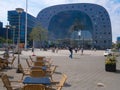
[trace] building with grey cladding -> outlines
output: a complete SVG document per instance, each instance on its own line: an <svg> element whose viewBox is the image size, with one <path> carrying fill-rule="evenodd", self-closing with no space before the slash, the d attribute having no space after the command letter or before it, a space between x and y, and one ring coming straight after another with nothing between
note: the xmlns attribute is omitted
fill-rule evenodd
<svg viewBox="0 0 120 90"><path fill-rule="evenodd" d="M40 21L41 25L46 29L49 31L49 40L53 41L58 39L62 39L64 40L69 38L71 39L78 40L78 44L83 45L85 46L83 47L92 47L96 48L101 49L111 48L112 44L112 36L111 23L109 15L105 8L99 5L87 3L77 3L75 4L67 4L57 5L46 8L39 12L38 17L37 15L37 20ZM74 32L70 33L70 29L74 24L77 21L81 23L83 27L82 29L78 28L77 29L79 30L74 30ZM79 37L78 32L80 32L80 36Z"/></svg>

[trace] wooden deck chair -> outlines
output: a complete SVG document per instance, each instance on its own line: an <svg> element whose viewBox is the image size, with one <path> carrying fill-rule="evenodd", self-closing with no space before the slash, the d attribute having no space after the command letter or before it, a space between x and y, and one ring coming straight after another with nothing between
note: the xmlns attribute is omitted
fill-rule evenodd
<svg viewBox="0 0 120 90"><path fill-rule="evenodd" d="M33 84L29 84L22 87L24 88L21 90L46 90L44 85L38 84L37 85Z"/></svg>
<svg viewBox="0 0 120 90"><path fill-rule="evenodd" d="M0 70L1 70L6 67L6 64L4 63L0 60Z"/></svg>
<svg viewBox="0 0 120 90"><path fill-rule="evenodd" d="M36 59L38 61L44 60L45 57L43 56L37 56Z"/></svg>
<svg viewBox="0 0 120 90"><path fill-rule="evenodd" d="M50 70L47 71L47 75L50 76L50 77L53 82L53 78L52 77L57 67L57 65L56 67L55 65L51 67Z"/></svg>
<svg viewBox="0 0 120 90"><path fill-rule="evenodd" d="M8 59L8 64L12 65L11 66L11 69L13 65L14 67L14 62L16 58L15 55L10 62Z"/></svg>
<svg viewBox="0 0 120 90"><path fill-rule="evenodd" d="M30 72L30 76L33 77L45 77L46 76L46 72L41 69L42 70L38 69L40 70L31 70Z"/></svg>
<svg viewBox="0 0 120 90"><path fill-rule="evenodd" d="M31 62L31 65L29 61L28 60L28 59L26 59L27 64L29 68L33 66Z"/></svg>
<svg viewBox="0 0 120 90"><path fill-rule="evenodd" d="M23 77L26 75L30 75L30 70L28 69L24 69L20 63L18 66L18 67L22 72L22 76L21 80L23 80Z"/></svg>
<svg viewBox="0 0 120 90"><path fill-rule="evenodd" d="M32 63L33 62L34 62L31 56L29 56L29 57Z"/></svg>
<svg viewBox="0 0 120 90"><path fill-rule="evenodd" d="M40 62L34 62L34 66L45 66L45 63L43 62L38 61Z"/></svg>
<svg viewBox="0 0 120 90"><path fill-rule="evenodd" d="M0 57L0 66L1 68L5 68L8 67L8 60L6 59L4 59Z"/></svg>
<svg viewBox="0 0 120 90"><path fill-rule="evenodd" d="M55 90L61 90L65 83L67 79L67 75L66 74L62 74L62 77L60 81L58 82L53 82L53 85L50 86L53 88L55 88ZM52 89L51 88L51 90L52 90Z"/></svg>
<svg viewBox="0 0 120 90"><path fill-rule="evenodd" d="M57 90L61 90L65 83L67 79L67 75L63 74L62 77L62 78L57 86Z"/></svg>
<svg viewBox="0 0 120 90"><path fill-rule="evenodd" d="M12 82L18 82L19 83L19 85L16 85L16 83L15 83L15 85L12 85L10 80L10 82L8 77L7 74L2 74L1 78L4 86L4 87L6 87L7 90L17 90L21 88L22 85L22 83L19 82L19 81L12 81ZM21 85L20 85L21 84Z"/></svg>

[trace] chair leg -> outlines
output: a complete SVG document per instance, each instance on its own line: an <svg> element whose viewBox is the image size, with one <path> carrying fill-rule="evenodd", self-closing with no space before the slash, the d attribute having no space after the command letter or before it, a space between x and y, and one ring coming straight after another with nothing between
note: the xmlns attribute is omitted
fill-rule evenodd
<svg viewBox="0 0 120 90"><path fill-rule="evenodd" d="M14 66L14 64L11 64L11 68L15 67Z"/></svg>
<svg viewBox="0 0 120 90"><path fill-rule="evenodd" d="M24 75L23 73L21 80L23 80Z"/></svg>

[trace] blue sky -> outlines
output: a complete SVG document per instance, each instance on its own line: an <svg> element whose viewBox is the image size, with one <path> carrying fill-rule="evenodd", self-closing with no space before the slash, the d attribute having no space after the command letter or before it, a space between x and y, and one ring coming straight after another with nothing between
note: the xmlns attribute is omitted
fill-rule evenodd
<svg viewBox="0 0 120 90"><path fill-rule="evenodd" d="M113 40L114 42L116 41L116 37L120 36L120 0L28 0L28 13L29 13L34 16L36 17L39 12L43 9L50 6L55 5L62 4L77 3L91 3L98 4L104 7L108 12L109 13L112 25ZM26 0L0 0L0 21L3 22L4 26L8 23L7 20L7 11L10 10L16 10L14 9L19 7L23 8L25 11L26 5Z"/></svg>

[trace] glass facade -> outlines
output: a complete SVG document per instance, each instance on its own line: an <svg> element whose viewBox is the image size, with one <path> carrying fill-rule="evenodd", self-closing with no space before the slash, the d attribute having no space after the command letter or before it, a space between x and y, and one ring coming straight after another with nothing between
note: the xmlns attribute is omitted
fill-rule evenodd
<svg viewBox="0 0 120 90"><path fill-rule="evenodd" d="M4 23L0 22L0 38L2 36L2 32L3 24Z"/></svg>
<svg viewBox="0 0 120 90"><path fill-rule="evenodd" d="M13 32L14 34L14 40L16 44L17 42L18 37L19 25L19 21L20 23L20 43L25 43L25 27L26 13L24 12L20 14L19 15L15 10L11 10L13 11L8 11L8 18L9 24L12 26L10 27L15 26L15 28L11 28L11 35L10 33L11 37L12 40L13 36ZM36 22L36 18L29 14L27 14L27 37L29 37L29 35L33 27L35 26ZM20 15L20 22L19 20L19 16Z"/></svg>
<svg viewBox="0 0 120 90"><path fill-rule="evenodd" d="M3 26L3 23L1 21L0 24L0 30Z"/></svg>
<svg viewBox="0 0 120 90"><path fill-rule="evenodd" d="M79 24L79 22L83 25L82 27L84 28L78 28L76 29L75 27L73 31L77 31L81 30L82 34L81 33L82 37L81 35L82 38L84 34L85 35L84 31L85 32L90 32L88 33L87 33L87 37L84 38L88 38L89 36L89 39L91 35L89 34L91 33L93 28L92 27L92 23L90 19L85 13L78 11L64 11L66 12L61 12L54 16L52 18L49 25L48 29L52 34L53 36L54 34L54 38L58 39L62 39L70 37L71 38L75 37L73 36L78 36L77 34L79 33L71 32L74 34L71 34L69 33L71 29L71 26L78 21Z"/></svg>
<svg viewBox="0 0 120 90"><path fill-rule="evenodd" d="M3 28L3 24L4 23L0 22L0 37L2 37L6 39L6 33L7 29L5 28ZM10 37L8 33L8 39ZM10 32L9 30L8 32Z"/></svg>
<svg viewBox="0 0 120 90"><path fill-rule="evenodd" d="M120 43L120 37L117 37L117 43Z"/></svg>

